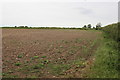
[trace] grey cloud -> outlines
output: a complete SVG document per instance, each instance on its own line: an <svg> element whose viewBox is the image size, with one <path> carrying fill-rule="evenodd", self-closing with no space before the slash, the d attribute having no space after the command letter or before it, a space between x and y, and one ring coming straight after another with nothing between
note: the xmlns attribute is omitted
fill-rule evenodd
<svg viewBox="0 0 120 80"><path fill-rule="evenodd" d="M94 12L90 9L89 9L83 7L77 7L79 8L75 8L79 10L81 14L85 15L92 14Z"/></svg>

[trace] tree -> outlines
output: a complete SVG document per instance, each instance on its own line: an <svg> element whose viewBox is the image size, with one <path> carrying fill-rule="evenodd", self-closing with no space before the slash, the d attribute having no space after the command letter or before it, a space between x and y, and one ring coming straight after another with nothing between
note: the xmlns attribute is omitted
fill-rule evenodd
<svg viewBox="0 0 120 80"><path fill-rule="evenodd" d="M16 25L15 28L17 27Z"/></svg>
<svg viewBox="0 0 120 80"><path fill-rule="evenodd" d="M24 28L24 26L19 26L20 28Z"/></svg>
<svg viewBox="0 0 120 80"><path fill-rule="evenodd" d="M88 28L91 28L91 24L88 24Z"/></svg>
<svg viewBox="0 0 120 80"><path fill-rule="evenodd" d="M101 23L97 23L96 27L96 31L97 30L101 28Z"/></svg>
<svg viewBox="0 0 120 80"><path fill-rule="evenodd" d="M82 27L86 28L88 26L85 25Z"/></svg>
<svg viewBox="0 0 120 80"><path fill-rule="evenodd" d="M95 27L92 28L95 29Z"/></svg>
<svg viewBox="0 0 120 80"><path fill-rule="evenodd" d="M25 28L28 28L28 26L25 26Z"/></svg>

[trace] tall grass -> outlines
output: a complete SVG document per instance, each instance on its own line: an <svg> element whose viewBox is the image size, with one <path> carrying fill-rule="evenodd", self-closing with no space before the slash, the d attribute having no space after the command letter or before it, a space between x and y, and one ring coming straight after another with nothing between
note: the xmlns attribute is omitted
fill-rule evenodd
<svg viewBox="0 0 120 80"><path fill-rule="evenodd" d="M95 61L92 67L91 66L92 74L90 74L90 77L95 78L118 78L120 74L119 75L120 69L120 59L119 57L120 53L119 49L120 51L120 45L119 47L120 41L119 43L120 39L120 30L119 26L120 28L120 23L118 23L114 24L108 25L102 28L103 32L103 37L100 43L101 43L101 45L97 51L95 57Z"/></svg>
<svg viewBox="0 0 120 80"><path fill-rule="evenodd" d="M107 37L111 37L110 38L115 40L118 44L117 48L115 49L118 50L117 54L118 52L118 56L120 56L120 22L117 22L119 23L115 23L110 25L105 26L102 30L108 34L109 36ZM120 57L118 57L118 70L120 73Z"/></svg>
<svg viewBox="0 0 120 80"><path fill-rule="evenodd" d="M118 68L118 64L119 66L118 59L118 48L117 50L118 43L112 39L108 38L105 38L109 35L105 34L104 33L104 37L101 41L101 44L96 53L95 57L95 61L92 67L91 66L92 74L90 74L90 77L95 78L118 78L118 73L119 75Z"/></svg>

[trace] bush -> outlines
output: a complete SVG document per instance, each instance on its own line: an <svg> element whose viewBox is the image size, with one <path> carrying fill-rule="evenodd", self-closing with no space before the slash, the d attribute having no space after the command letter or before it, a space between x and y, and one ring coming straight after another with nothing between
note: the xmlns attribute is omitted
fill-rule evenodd
<svg viewBox="0 0 120 80"><path fill-rule="evenodd" d="M115 23L115 24L108 25L102 28L102 30L108 34L109 34L109 36L113 39L117 41L120 41L120 32L119 34L120 30L119 28L120 26L120 21L119 23Z"/></svg>

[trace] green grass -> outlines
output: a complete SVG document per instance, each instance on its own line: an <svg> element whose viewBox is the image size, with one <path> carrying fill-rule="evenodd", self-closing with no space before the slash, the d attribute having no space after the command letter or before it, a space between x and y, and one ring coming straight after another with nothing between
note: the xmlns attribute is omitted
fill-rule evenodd
<svg viewBox="0 0 120 80"><path fill-rule="evenodd" d="M104 37L100 43L101 43L101 45L98 49L95 56L95 60L94 64L91 68L91 72L92 72L89 76L89 77L94 78L118 78L118 69L117 71L118 65L118 47L117 49L118 43L112 39L108 38L108 35L107 34L103 34Z"/></svg>

